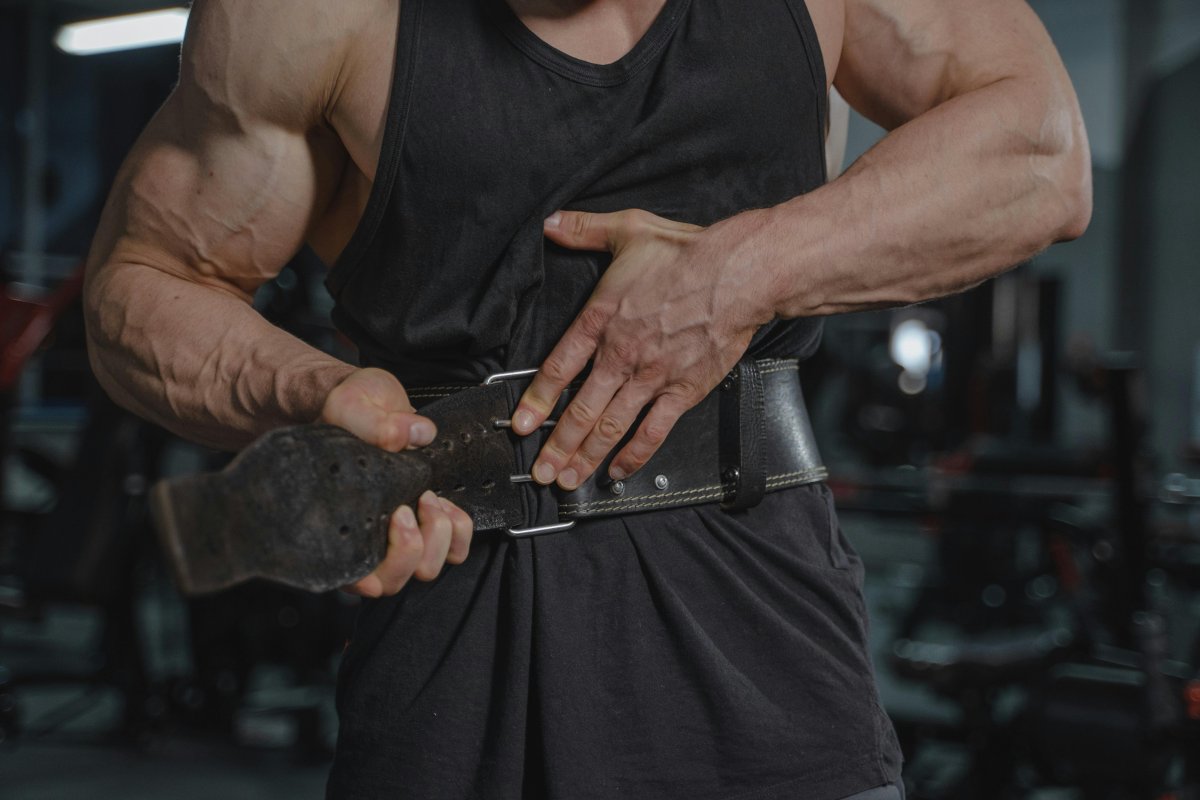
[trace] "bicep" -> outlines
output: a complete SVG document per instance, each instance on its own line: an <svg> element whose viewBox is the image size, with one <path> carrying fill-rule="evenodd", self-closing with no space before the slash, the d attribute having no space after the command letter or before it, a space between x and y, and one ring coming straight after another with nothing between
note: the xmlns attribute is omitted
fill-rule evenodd
<svg viewBox="0 0 1200 800"><path fill-rule="evenodd" d="M846 25L842 56L834 84L857 111L888 130L895 128L951 98L1001 80L1048 68L1061 72L1061 63L1043 26L1024 0L846 0Z"/></svg>
<svg viewBox="0 0 1200 800"><path fill-rule="evenodd" d="M121 170L106 207L93 252L94 268L103 264L134 263L157 268L174 275L248 296L261 284L275 275L300 247L311 221L333 182L336 166L312 148L305 133L291 132L275 126L250 124L226 131L188 110L187 101L176 92L145 130Z"/></svg>
<svg viewBox="0 0 1200 800"><path fill-rule="evenodd" d="M105 208L89 260L89 280L107 270L130 264L150 267L184 279L222 289L247 299L259 285L273 277L301 246L307 232L331 198L345 160L344 149L321 122L328 65L300 68L290 54L295 44L266 24L271 20L243 19L243 25L270 32L257 41L233 40L228 34L238 14L250 14L240 3L210 2L196 5L184 45L179 84L143 132L121 168Z"/></svg>

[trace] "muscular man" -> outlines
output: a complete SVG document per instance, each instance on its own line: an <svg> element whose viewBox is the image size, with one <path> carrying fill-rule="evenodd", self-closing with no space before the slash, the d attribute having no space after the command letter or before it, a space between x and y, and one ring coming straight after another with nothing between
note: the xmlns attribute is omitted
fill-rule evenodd
<svg viewBox="0 0 1200 800"><path fill-rule="evenodd" d="M545 496L577 487L625 440L606 470L612 480L633 474L666 441L672 426L746 355L804 358L816 347L821 315L925 300L969 287L1084 229L1090 214L1089 154L1074 92L1045 30L1022 0L249 0L196 0L183 49L180 81L121 169L91 254L85 295L93 366L117 401L186 437L234 449L275 426L323 419L388 450L427 445L436 433L408 402L421 386L468 385L497 370L541 365L512 414L532 472ZM901 757L877 700L866 647L860 564L839 532L827 489L818 483L768 493L755 507L729 514L713 503L584 521L571 532L518 541L473 531L467 514L432 494L392 515L386 561L350 589L367 597L339 679L340 740L329 788L331 797L842 798L897 782ZM336 322L358 345L364 368L338 362L263 322L248 300L306 242L329 264ZM827 183L821 150L832 82L853 106L891 132L838 178ZM550 435L541 428L559 391L593 365Z"/></svg>

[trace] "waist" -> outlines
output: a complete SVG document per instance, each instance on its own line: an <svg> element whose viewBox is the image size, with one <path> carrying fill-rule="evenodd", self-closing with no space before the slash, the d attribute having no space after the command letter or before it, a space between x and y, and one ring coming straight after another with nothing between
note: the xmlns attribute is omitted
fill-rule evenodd
<svg viewBox="0 0 1200 800"><path fill-rule="evenodd" d="M503 428L531 371L494 376L489 385L492 398L485 412L476 411L468 424L455 411L454 396L468 386L451 384L408 388L411 401L439 425L439 439L453 441L465 424L482 425L489 437L509 436L513 457L509 476L471 474L473 459L447 457L435 471L434 490L473 512L479 530L502 528L515 537L568 530L577 519L718 502L731 512L758 504L764 493L823 480L828 474L820 459L799 380L799 362L794 359L745 359L739 363L724 382L681 417L658 451L637 473L617 482L607 477L608 459L581 486L570 492L535 484L527 472L547 433L520 438ZM573 397L574 386L561 397L556 411L561 411ZM524 520L521 524L510 524L514 517Z"/></svg>

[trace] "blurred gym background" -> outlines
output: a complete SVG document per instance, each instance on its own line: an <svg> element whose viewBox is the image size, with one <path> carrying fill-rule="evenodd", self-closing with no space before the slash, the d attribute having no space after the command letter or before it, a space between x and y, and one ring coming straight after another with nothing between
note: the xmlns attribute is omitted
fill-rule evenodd
<svg viewBox="0 0 1200 800"><path fill-rule="evenodd" d="M804 379L848 535L867 563L874 655L885 701L907 752L906 780L911 798L1200 798L1200 3L1195 0L1033 0L1075 82L1089 130L1094 163L1095 213L1087 234L972 292L915 308L835 317ZM122 412L105 399L88 372L78 300L79 268L110 182L128 147L175 82L182 9L165 19L164 43L106 53L67 23L159 7L135 0L0 0L0 662L0 795L6 798L320 798L334 734L333 677L354 609L348 596L310 596L260 584L185 602L165 571L145 514L145 489L162 475L219 467L224 456L186 444ZM320 263L303 253L256 301L266 316L318 345L351 357L330 327ZM883 132L852 116L847 161L868 148Z"/></svg>

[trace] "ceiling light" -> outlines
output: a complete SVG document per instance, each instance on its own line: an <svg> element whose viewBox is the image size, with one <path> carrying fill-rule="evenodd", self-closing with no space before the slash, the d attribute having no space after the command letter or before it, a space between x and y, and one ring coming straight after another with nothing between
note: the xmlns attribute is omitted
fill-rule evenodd
<svg viewBox="0 0 1200 800"><path fill-rule="evenodd" d="M179 7L73 23L62 26L55 36L55 43L62 51L77 55L89 55L151 46L177 43L182 40L188 17L188 9Z"/></svg>

